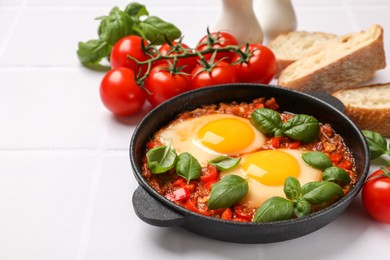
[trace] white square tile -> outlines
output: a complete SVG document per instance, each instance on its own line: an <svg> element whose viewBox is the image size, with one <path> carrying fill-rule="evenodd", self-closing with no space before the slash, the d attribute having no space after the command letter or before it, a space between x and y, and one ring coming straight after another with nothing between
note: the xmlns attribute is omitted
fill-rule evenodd
<svg viewBox="0 0 390 260"><path fill-rule="evenodd" d="M13 7L0 7L0 25L1 23L0 30L0 57L4 51L5 47L4 45L7 38L11 32L11 28L15 23L17 18L18 10L17 8ZM5 5L0 5L0 6L4 6Z"/></svg>
<svg viewBox="0 0 390 260"><path fill-rule="evenodd" d="M97 30L99 23L95 18L104 14L104 9L63 7L59 8L41 7L43 8L26 8L23 14L23 19L21 19L16 28L6 47L7 49L0 61L0 67L11 66L78 66L79 62L76 53L79 41L88 41L86 40L97 38ZM28 39L28 44L26 44L26 40L22 39Z"/></svg>
<svg viewBox="0 0 390 260"><path fill-rule="evenodd" d="M52 153L34 154L13 154L7 155L0 153L0 205L2 213L0 215L0 259L4 260L23 259L54 259L59 260L76 259L82 227L87 206L92 175L95 165L95 156L84 154L64 154L60 155Z"/></svg>
<svg viewBox="0 0 390 260"><path fill-rule="evenodd" d="M2 81L0 88L0 117L2 122L0 140L0 149L18 149L27 148L31 149L52 148L95 148L99 146L100 137L107 124L105 114L105 110L100 101L99 92L99 85L103 73L95 72L80 68L64 70L48 69L6 69L0 70L0 77Z"/></svg>
<svg viewBox="0 0 390 260"><path fill-rule="evenodd" d="M132 194L138 185L132 173L127 152L121 153L117 152L106 155L103 160L99 188L94 209L86 256L87 260L111 259L115 254L115 259L127 259L131 256L136 256L140 259L184 259L233 259L239 259L241 252L245 251L246 259L256 259L257 245L242 245L222 242L202 237L177 227L169 228L154 227L144 223L135 214L131 202Z"/></svg>

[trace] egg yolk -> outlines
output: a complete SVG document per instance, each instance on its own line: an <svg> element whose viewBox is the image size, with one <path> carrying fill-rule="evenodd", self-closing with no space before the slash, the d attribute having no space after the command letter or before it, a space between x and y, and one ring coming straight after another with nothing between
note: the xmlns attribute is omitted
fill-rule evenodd
<svg viewBox="0 0 390 260"><path fill-rule="evenodd" d="M222 118L207 123L200 128L198 132L198 137L203 145L219 153L226 154L231 154L239 151L244 149L252 143L255 137L255 134L253 129L249 124L244 121L234 118Z"/></svg>
<svg viewBox="0 0 390 260"><path fill-rule="evenodd" d="M246 159L244 163L243 161L242 169L246 172L247 176L260 182L265 185L273 186L277 186L284 185L285 179L290 176L293 177L298 177L300 173L300 168L299 164L295 158L291 155L285 152L277 150L266 150L250 154Z"/></svg>

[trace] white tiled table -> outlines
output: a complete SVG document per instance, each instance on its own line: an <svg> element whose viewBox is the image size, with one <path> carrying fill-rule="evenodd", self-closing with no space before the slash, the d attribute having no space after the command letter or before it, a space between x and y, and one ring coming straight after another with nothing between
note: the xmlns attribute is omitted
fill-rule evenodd
<svg viewBox="0 0 390 260"><path fill-rule="evenodd" d="M284 242L261 245L232 244L204 238L179 228L159 228L147 225L136 217L131 204L131 196L137 185L130 168L128 148L133 130L143 115L130 118L116 118L104 109L100 102L98 89L103 73L89 70L80 65L76 56L77 43L96 37L97 23L94 18L107 13L113 5L124 7L129 1L79 0L1 0L0 5L0 233L0 260L27 259L77 259L81 260L116 259L340 259L390 259L390 225L385 225L372 221L362 209L360 197L356 198L344 214L326 227L304 237ZM364 29L375 22L384 26L386 51L390 54L390 2L386 0L292 0L296 8L300 30L312 30L332 32L340 34ZM193 46L205 32L206 27L212 24L218 11L218 0L181 1L177 0L148 0L139 2L145 3L151 13L174 23L183 31L187 43ZM378 73L373 82L390 82L389 68Z"/></svg>

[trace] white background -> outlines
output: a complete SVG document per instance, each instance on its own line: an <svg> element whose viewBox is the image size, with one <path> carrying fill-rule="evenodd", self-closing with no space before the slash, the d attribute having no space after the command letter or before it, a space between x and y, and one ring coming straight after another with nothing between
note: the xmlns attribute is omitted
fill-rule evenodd
<svg viewBox="0 0 390 260"><path fill-rule="evenodd" d="M129 1L79 0L0 0L0 259L77 259L81 260L118 259L338 259L390 259L390 226L372 221L363 210L359 196L339 218L327 226L309 235L289 241L270 244L249 245L220 242L196 235L180 228L157 228L144 223L136 217L131 202L132 193L138 186L132 174L128 156L128 147L133 130L147 110L135 117L123 118L114 117L101 105L98 92L99 85L104 73L89 70L80 65L76 55L78 41L85 41L97 37L98 22L94 18L108 13L114 5L124 8ZM385 51L390 54L390 0L293 0L298 18L298 30L321 31L343 34L364 29L374 23L379 23L385 28ZM195 1L173 0L149 0L140 2L146 5L151 14L156 15L177 25L182 31L188 44L193 46L213 22L219 10L219 0L199 0ZM378 73L372 82L390 82L389 68ZM373 170L382 161L376 161Z"/></svg>

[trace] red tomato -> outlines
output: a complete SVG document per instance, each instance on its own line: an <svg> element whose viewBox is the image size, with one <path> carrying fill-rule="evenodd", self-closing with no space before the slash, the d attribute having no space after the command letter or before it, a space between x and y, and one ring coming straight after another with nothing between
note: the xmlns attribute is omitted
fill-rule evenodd
<svg viewBox="0 0 390 260"><path fill-rule="evenodd" d="M212 165L208 164L207 167L207 171L203 174L200 176L200 180L205 183L210 181L212 180L216 180L218 176L218 171L216 167Z"/></svg>
<svg viewBox="0 0 390 260"><path fill-rule="evenodd" d="M253 211L244 207L243 205L239 204L235 204L234 207L234 211L236 215L236 217L240 219L244 219L248 221L251 221L253 215Z"/></svg>
<svg viewBox="0 0 390 260"><path fill-rule="evenodd" d="M237 54L233 57L232 62L238 62L236 65L238 77L240 82L260 83L264 84L268 84L272 80L276 73L277 69L277 63L276 58L273 52L267 47L263 45L259 44L249 44L249 48L248 50L251 54L244 60ZM245 45L240 49L244 52L246 49Z"/></svg>
<svg viewBox="0 0 390 260"><path fill-rule="evenodd" d="M131 69L122 67L120 68L112 69L104 76L101 82L100 89L100 96L103 103L108 110L115 114L120 115L131 115L136 113L141 110L145 101L146 97L146 92L139 87L136 83L134 73Z"/></svg>
<svg viewBox="0 0 390 260"><path fill-rule="evenodd" d="M182 71L190 74L195 67L197 63L197 58L195 57L185 57L187 58L182 58L178 59L176 66L177 67L183 67ZM167 43L165 43L160 47L158 51L163 55L173 56L179 54L183 54L184 52L182 48L181 51L175 51L175 48L177 48L177 42L171 42L171 45ZM156 65L164 65L168 64L168 61L172 63L173 65L174 60L172 59L164 59L156 61ZM192 51L189 47L189 46L183 43L180 45L190 53L192 53Z"/></svg>
<svg viewBox="0 0 390 260"><path fill-rule="evenodd" d="M230 83L234 83L238 82L237 74L235 68L228 63L223 61L219 61L216 65L212 65L211 69L205 69L203 65L199 65L192 71L192 89L196 89L208 86L220 84Z"/></svg>
<svg viewBox="0 0 390 260"><path fill-rule="evenodd" d="M383 170L377 170L369 177L367 181L364 185L361 193L363 204L366 209L371 216L376 220L381 222L390 224L390 176L380 176L381 174L385 174ZM390 166L386 168L390 171ZM386 173L390 175L390 172ZM375 177L379 176L381 177Z"/></svg>
<svg viewBox="0 0 390 260"><path fill-rule="evenodd" d="M190 90L191 84L190 76L181 74L171 73L168 66L157 66L152 68L149 75L145 81L145 87L152 93L147 96L147 100L151 103L152 106L156 106L165 101L177 95L185 92Z"/></svg>
<svg viewBox="0 0 390 260"><path fill-rule="evenodd" d="M147 69L147 64L140 66L134 61L128 58L127 56L130 56L134 58L139 61L144 61L150 58L142 49L142 40L145 46L149 45L145 39L144 41L141 37L134 35L130 35L132 36L127 36L119 40L113 47L111 51L110 59L110 63L112 68L125 67L132 69L137 75L141 72L141 76Z"/></svg>
<svg viewBox="0 0 390 260"><path fill-rule="evenodd" d="M198 51L206 50L209 46L209 45L215 47L213 48L218 48L225 47L231 45L238 45L238 42L236 38L231 34L227 32L213 32L213 33L206 35L200 40L195 49ZM215 58L215 60L220 60L225 57L224 61L228 62L229 63L234 55L234 52L218 52ZM206 59L207 60L211 58L212 54L213 53L209 53L203 55Z"/></svg>

